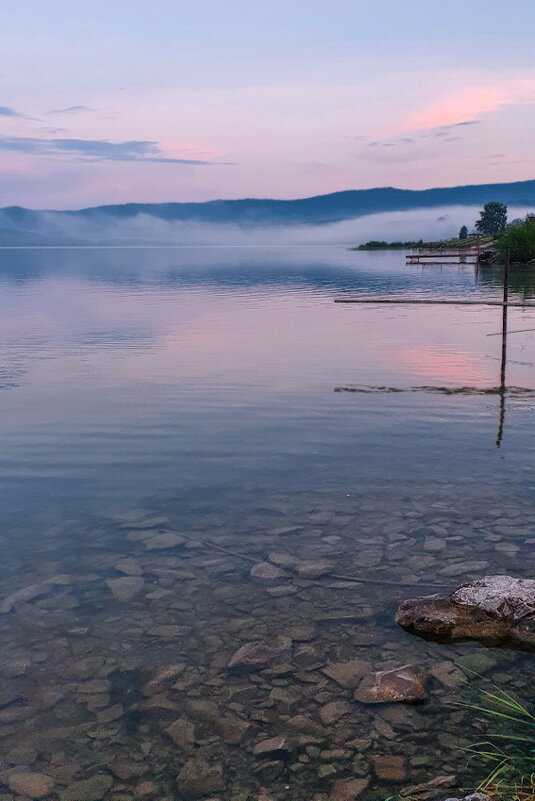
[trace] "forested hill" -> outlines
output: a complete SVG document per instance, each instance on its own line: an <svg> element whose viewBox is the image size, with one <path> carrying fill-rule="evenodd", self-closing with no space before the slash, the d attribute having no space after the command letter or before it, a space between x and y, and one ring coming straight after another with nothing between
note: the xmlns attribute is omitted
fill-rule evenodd
<svg viewBox="0 0 535 801"><path fill-rule="evenodd" d="M351 190L293 200L257 199L222 200L194 203L189 202L169 203L132 203L63 211L39 211L13 206L0 209L0 228L7 230L43 233L60 216L65 220L95 222L100 218L124 220L141 214L168 221L190 221L248 226L278 224L319 224L339 221L373 213L457 205L481 205L490 201L498 201L509 205L535 207L535 179L521 182L463 186L412 191L390 187L360 190Z"/></svg>

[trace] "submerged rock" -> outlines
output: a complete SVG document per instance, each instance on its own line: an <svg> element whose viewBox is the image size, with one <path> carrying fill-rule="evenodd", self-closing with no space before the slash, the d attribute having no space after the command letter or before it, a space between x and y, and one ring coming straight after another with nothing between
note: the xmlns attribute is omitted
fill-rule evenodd
<svg viewBox="0 0 535 801"><path fill-rule="evenodd" d="M16 793L34 799L38 799L47 795L51 792L55 784L54 779L45 774L30 772L14 772L9 774L6 781L11 790Z"/></svg>
<svg viewBox="0 0 535 801"><path fill-rule="evenodd" d="M249 724L237 716L229 715L220 717L214 721L214 729L226 745L239 745L243 740L245 735L249 728Z"/></svg>
<svg viewBox="0 0 535 801"><path fill-rule="evenodd" d="M250 672L259 670L276 665L286 664L290 661L292 641L290 638L283 636L272 637L247 643L237 650L232 657L227 667L235 671Z"/></svg>
<svg viewBox="0 0 535 801"><path fill-rule="evenodd" d="M269 584L279 584L288 578L288 575L282 570L269 562L261 562L254 565L251 570L250 573L251 578L260 583Z"/></svg>
<svg viewBox="0 0 535 801"><path fill-rule="evenodd" d="M329 798L329 801L353 801L361 795L366 789L369 783L369 778L358 778L354 779L343 779L334 782Z"/></svg>
<svg viewBox="0 0 535 801"><path fill-rule="evenodd" d="M113 780L110 776L102 774L97 774L90 778L74 782L59 792L60 801L100 801L106 792L110 789L113 784Z"/></svg>
<svg viewBox="0 0 535 801"><path fill-rule="evenodd" d="M188 720L184 718L179 718L164 730L169 737L180 750L187 751L191 751L193 748L195 740L195 732L194 725Z"/></svg>
<svg viewBox="0 0 535 801"><path fill-rule="evenodd" d="M350 689L354 689L365 674L370 670L371 666L369 662L361 659L356 659L350 661L334 663L324 668L322 672L339 685L344 688Z"/></svg>
<svg viewBox="0 0 535 801"><path fill-rule="evenodd" d="M112 594L117 600L124 601L128 601L138 594L143 588L145 584L143 578L136 576L121 577L123 578L110 579L106 583Z"/></svg>
<svg viewBox="0 0 535 801"><path fill-rule="evenodd" d="M183 545L186 541L184 537L173 532L165 532L145 540L144 543L146 550L150 551L171 549Z"/></svg>
<svg viewBox="0 0 535 801"><path fill-rule="evenodd" d="M283 597L291 595L295 595L297 592L297 588L292 585L277 585L276 587L267 587L267 593L273 597Z"/></svg>
<svg viewBox="0 0 535 801"><path fill-rule="evenodd" d="M479 580L462 585L449 595L432 595L403 601L397 609L396 622L409 631L425 638L447 640L475 639L484 644L493 645L508 643L522 647L535 647L535 579L516 579L509 576L488 576Z"/></svg>
<svg viewBox="0 0 535 801"><path fill-rule="evenodd" d="M400 755L387 754L389 755L372 755L372 761L373 767L377 778L387 781L402 782L406 780L407 776L406 761L404 757Z"/></svg>
<svg viewBox="0 0 535 801"><path fill-rule="evenodd" d="M417 667L406 665L396 669L372 673L363 679L355 691L354 698L358 701L372 704L398 702L411 702L420 701L426 699L425 676Z"/></svg>
<svg viewBox="0 0 535 801"><path fill-rule="evenodd" d="M332 563L326 560L308 560L304 561L298 561L293 568L299 577L309 579L317 578L332 573L333 567Z"/></svg>
<svg viewBox="0 0 535 801"><path fill-rule="evenodd" d="M202 758L191 758L183 766L177 778L177 788L179 797L189 797L200 798L220 791L224 788L223 771L221 764L211 764Z"/></svg>
<svg viewBox="0 0 535 801"><path fill-rule="evenodd" d="M290 752L292 750L286 738L282 736L280 736L262 740L253 747L252 755L259 756L265 756L269 754L286 753Z"/></svg>
<svg viewBox="0 0 535 801"><path fill-rule="evenodd" d="M345 701L332 701L319 708L319 717L324 725L332 725L345 716L352 713L353 709L351 705Z"/></svg>
<svg viewBox="0 0 535 801"><path fill-rule="evenodd" d="M13 610L17 604L28 602L48 593L51 589L51 584L48 582L43 582L26 587L15 592L5 598L0 605L0 613L6 614Z"/></svg>

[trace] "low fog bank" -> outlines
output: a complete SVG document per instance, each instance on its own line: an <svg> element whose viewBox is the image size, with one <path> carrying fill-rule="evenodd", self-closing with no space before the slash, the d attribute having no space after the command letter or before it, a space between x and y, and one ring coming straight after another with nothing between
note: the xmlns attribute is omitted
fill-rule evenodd
<svg viewBox="0 0 535 801"><path fill-rule="evenodd" d="M439 208L372 214L329 224L315 225L261 226L249 227L230 224L191 223L180 221L166 221L144 213L125 220L119 220L103 213L88 220L74 219L60 213L40 212L33 230L13 228L13 221L0 212L0 246L69 244L98 245L192 245L233 246L334 245L355 246L370 240L404 241L422 239L426 240L448 238L457 235L461 226L466 225L470 231L479 217L480 206L448 206ZM525 216L528 210L522 207L509 207L508 220Z"/></svg>

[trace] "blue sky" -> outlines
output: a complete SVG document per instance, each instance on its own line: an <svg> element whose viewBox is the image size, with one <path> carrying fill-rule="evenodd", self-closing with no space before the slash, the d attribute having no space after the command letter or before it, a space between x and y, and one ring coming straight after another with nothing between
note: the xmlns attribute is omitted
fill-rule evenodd
<svg viewBox="0 0 535 801"><path fill-rule="evenodd" d="M535 25L534 0L514 0L509 5L493 0L403 0L273 0L253 3L242 0L179 2L175 0L70 2L63 0L19 0L3 7L3 45L0 56L0 205L70 208L109 202L187 200L251 196L294 197L352 188L392 185L410 188L535 178L534 149L535 66L532 54Z"/></svg>

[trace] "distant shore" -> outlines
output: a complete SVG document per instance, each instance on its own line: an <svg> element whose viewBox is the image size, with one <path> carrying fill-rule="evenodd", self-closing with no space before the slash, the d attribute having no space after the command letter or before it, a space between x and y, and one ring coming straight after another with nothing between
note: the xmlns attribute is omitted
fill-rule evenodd
<svg viewBox="0 0 535 801"><path fill-rule="evenodd" d="M349 250L354 251L384 250L399 249L412 249L419 248L436 249L457 246L460 248L469 248L476 244L476 238L472 236L461 240L455 238L444 240L426 241L422 240L400 241L381 241L371 240L365 243L349 248ZM491 238L480 237L481 245Z"/></svg>

